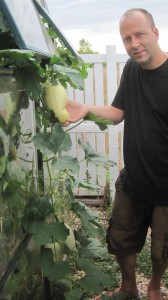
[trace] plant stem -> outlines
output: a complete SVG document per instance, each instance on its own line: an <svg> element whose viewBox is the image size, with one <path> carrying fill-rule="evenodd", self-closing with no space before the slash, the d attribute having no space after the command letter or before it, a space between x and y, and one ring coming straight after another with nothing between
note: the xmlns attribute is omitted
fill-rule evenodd
<svg viewBox="0 0 168 300"><path fill-rule="evenodd" d="M83 162L83 161L87 159L85 158L82 159L82 160L78 162L79 164Z"/></svg>
<svg viewBox="0 0 168 300"><path fill-rule="evenodd" d="M35 160L29 160L22 158L19 156L18 155L18 159L19 159L26 162L31 163L35 162L33 161Z"/></svg>
<svg viewBox="0 0 168 300"><path fill-rule="evenodd" d="M49 164L49 160L46 161L47 165L47 168L49 176L49 182L50 182L49 186L51 189L52 178Z"/></svg>
<svg viewBox="0 0 168 300"><path fill-rule="evenodd" d="M43 161L43 162L47 162L51 161L54 157L53 155L51 158L44 160Z"/></svg>
<svg viewBox="0 0 168 300"><path fill-rule="evenodd" d="M65 132L69 132L70 131L84 122L84 119L82 120L78 123L76 124L72 127L66 130L65 131Z"/></svg>

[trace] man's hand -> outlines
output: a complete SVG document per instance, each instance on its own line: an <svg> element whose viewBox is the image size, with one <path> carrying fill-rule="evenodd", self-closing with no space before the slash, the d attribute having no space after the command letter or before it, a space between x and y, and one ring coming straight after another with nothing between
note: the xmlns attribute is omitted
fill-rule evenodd
<svg viewBox="0 0 168 300"><path fill-rule="evenodd" d="M69 114L69 118L68 119L63 125L63 126L67 126L71 124L71 123L75 123L81 120L86 116L89 111L88 106L85 104L78 103L74 101L71 101L69 100L66 106L66 108Z"/></svg>
<svg viewBox="0 0 168 300"><path fill-rule="evenodd" d="M90 112L94 113L96 117L105 118L103 119L111 120L114 124L118 124L123 121L124 117L124 110L117 108L111 105L107 106L97 106L93 105L83 104L73 101L68 101L66 108L69 114L69 118L68 119L63 125L63 126L67 126L71 124L71 123L75 123L81 120Z"/></svg>

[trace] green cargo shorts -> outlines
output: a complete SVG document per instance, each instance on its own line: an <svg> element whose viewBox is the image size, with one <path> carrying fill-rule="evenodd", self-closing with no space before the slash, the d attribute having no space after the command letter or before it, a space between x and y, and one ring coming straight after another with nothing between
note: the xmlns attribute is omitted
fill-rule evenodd
<svg viewBox="0 0 168 300"><path fill-rule="evenodd" d="M154 206L150 204L146 204L142 202L138 202L130 197L124 192L122 179L120 175L115 183L116 189L116 193L115 198L112 209L112 213L107 231L106 239L109 253L114 254L118 256L126 256L135 253L139 253L142 249L144 245L149 228L151 228L151 258L159 263L163 260L168 259L168 206Z"/></svg>

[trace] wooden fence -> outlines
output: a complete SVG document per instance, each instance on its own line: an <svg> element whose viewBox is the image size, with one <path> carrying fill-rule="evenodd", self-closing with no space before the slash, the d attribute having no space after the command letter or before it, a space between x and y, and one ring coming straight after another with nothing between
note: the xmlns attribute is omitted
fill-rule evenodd
<svg viewBox="0 0 168 300"><path fill-rule="evenodd" d="M91 163L82 162L79 177L82 179L87 180L91 183L100 185L100 195L104 194L104 188L106 187L107 181L110 177L110 187L112 192L112 196L114 196L114 183L118 175L119 171L123 166L122 146L123 130L123 123L116 126L108 126L108 130L102 132L93 122L87 121L71 130L71 137L73 142L73 146L71 151L71 155L79 158L80 159L84 157L84 152L78 144L77 141L80 137L84 142L89 142L96 151L114 161L118 165L111 167L108 176L106 170L98 166L98 168ZM85 54L81 55L83 60L88 63L92 63L93 67L88 69L88 76L85 80L85 84L84 91L74 90L70 87L67 88L69 99L83 103L98 105L110 105L115 95L123 68L128 58L127 54L116 54L116 46L106 46L106 54ZM84 196L94 195L94 193L89 193L85 190L79 189L76 193L76 195Z"/></svg>

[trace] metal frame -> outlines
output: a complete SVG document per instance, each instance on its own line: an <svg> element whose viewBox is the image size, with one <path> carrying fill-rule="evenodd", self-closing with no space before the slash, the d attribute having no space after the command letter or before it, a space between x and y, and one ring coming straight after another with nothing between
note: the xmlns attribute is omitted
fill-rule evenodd
<svg viewBox="0 0 168 300"><path fill-rule="evenodd" d="M56 52L55 51L54 45L48 33L34 4L32 0L26 1L28 0L21 0L23 1L16 0L0 0L0 8L8 24L13 35L18 48L31 50L36 52L40 55L45 57L49 57ZM15 14L14 10L12 6L14 5L14 1L17 5L17 11L21 10L21 6L26 7L25 15L23 10L23 18L26 14L25 20L28 16L29 18L28 11L32 19L30 19L30 23L22 26L19 24L19 20ZM26 28L30 29L30 32L26 31Z"/></svg>
<svg viewBox="0 0 168 300"><path fill-rule="evenodd" d="M46 19L48 23L53 29L57 34L63 43L67 48L67 49L71 51L72 55L76 56L74 57L78 56L78 55L71 44L69 42L60 29L56 25L51 18L48 13L45 9L45 8L41 6L39 2L36 0L32 0L34 4L40 15Z"/></svg>

